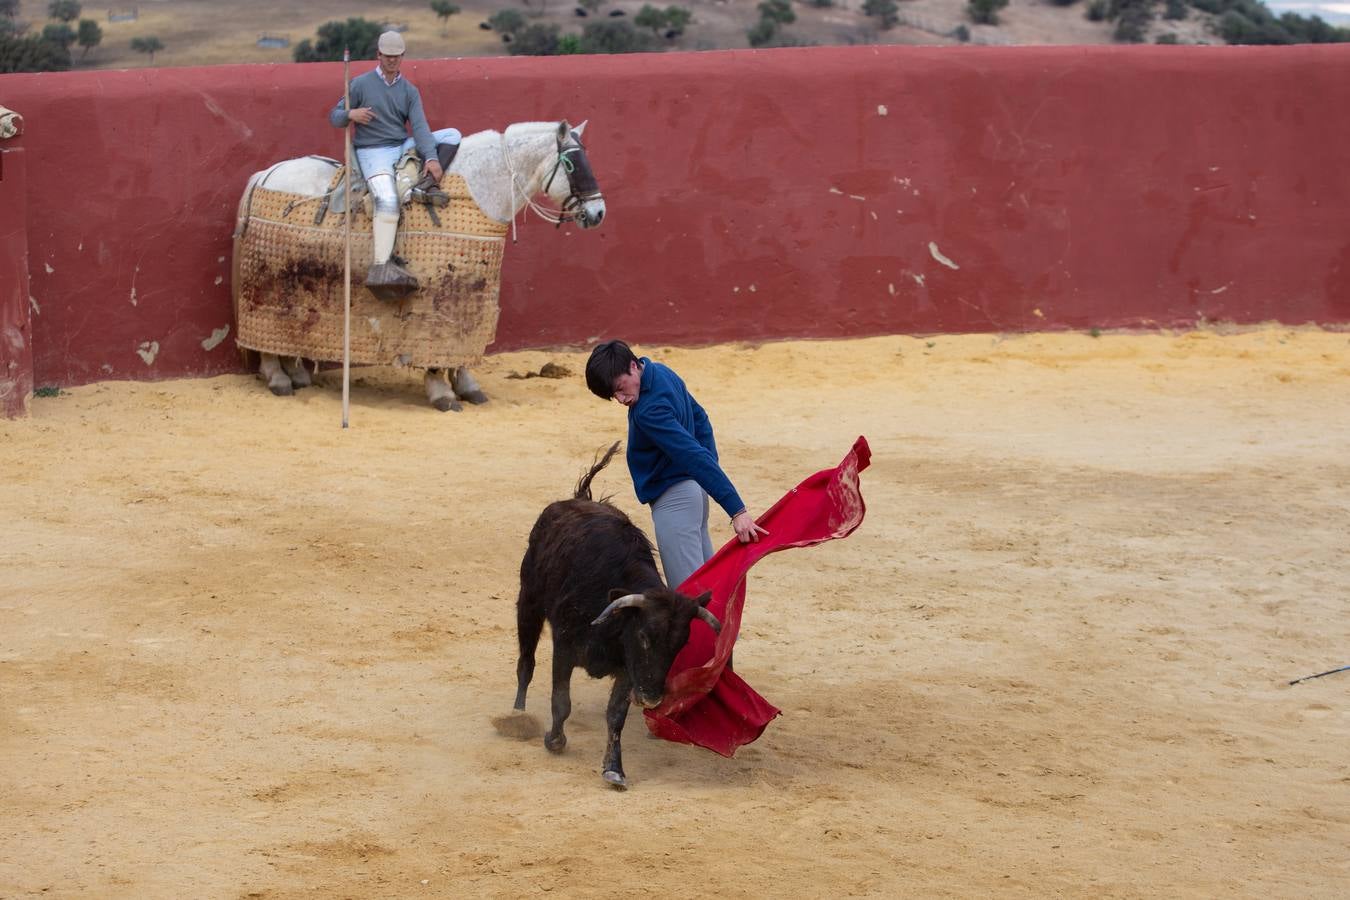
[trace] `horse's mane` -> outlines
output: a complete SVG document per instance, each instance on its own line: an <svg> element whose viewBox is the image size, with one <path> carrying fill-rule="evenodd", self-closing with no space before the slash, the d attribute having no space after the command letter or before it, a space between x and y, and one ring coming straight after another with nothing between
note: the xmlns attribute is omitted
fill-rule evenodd
<svg viewBox="0 0 1350 900"><path fill-rule="evenodd" d="M504 134L513 136L522 132L529 132L538 131L551 133L557 130L559 122L532 122L519 122L508 125ZM486 129L466 136L462 141L467 142L478 142L488 140L499 140L503 133L493 129Z"/></svg>

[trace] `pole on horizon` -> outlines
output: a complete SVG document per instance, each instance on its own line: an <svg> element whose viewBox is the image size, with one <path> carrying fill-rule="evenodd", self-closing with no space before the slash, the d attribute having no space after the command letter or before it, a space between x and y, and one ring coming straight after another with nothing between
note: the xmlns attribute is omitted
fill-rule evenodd
<svg viewBox="0 0 1350 900"><path fill-rule="evenodd" d="M344 132L345 179L344 190L345 207L344 222L344 310L342 424L343 430L349 427L351 283L351 223L352 213L351 178L352 152L352 126L350 116L350 48L344 48L344 108L349 116Z"/></svg>

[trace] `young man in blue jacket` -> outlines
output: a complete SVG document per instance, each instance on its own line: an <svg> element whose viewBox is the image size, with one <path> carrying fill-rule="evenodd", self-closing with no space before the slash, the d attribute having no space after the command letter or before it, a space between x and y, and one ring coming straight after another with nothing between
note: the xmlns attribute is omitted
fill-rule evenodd
<svg viewBox="0 0 1350 900"><path fill-rule="evenodd" d="M651 507L659 554L668 587L675 589L714 553L707 523L710 497L725 510L741 543L756 541L767 532L757 524L719 464L712 426L705 412L674 371L645 357L639 359L624 341L613 340L594 347L586 367L587 386L598 398L616 400L628 409L629 434L626 455L638 500Z"/></svg>

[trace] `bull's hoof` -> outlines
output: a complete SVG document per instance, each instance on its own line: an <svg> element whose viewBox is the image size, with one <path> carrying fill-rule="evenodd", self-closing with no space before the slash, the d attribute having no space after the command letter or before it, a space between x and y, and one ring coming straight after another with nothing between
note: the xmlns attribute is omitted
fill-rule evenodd
<svg viewBox="0 0 1350 900"><path fill-rule="evenodd" d="M555 737L551 732L544 735L544 746L551 752L556 753L560 753L565 749L567 742L566 734L560 734Z"/></svg>
<svg viewBox="0 0 1350 900"><path fill-rule="evenodd" d="M614 787L619 790L627 790L626 777L620 772L610 770L602 772L604 780Z"/></svg>
<svg viewBox="0 0 1350 900"><path fill-rule="evenodd" d="M479 390L474 390L458 396L462 399L472 404L479 405L486 403L489 399L486 394Z"/></svg>
<svg viewBox="0 0 1350 900"><path fill-rule="evenodd" d="M432 401L433 407L442 412L452 411L459 412L463 409L462 405L452 396L442 396Z"/></svg>

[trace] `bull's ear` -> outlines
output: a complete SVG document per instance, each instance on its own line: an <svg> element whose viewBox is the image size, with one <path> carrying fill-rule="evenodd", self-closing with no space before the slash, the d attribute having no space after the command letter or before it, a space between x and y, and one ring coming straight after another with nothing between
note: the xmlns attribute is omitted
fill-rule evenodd
<svg viewBox="0 0 1350 900"><path fill-rule="evenodd" d="M695 599L695 602L701 607L706 608L712 599L712 592L709 590L704 592Z"/></svg>

